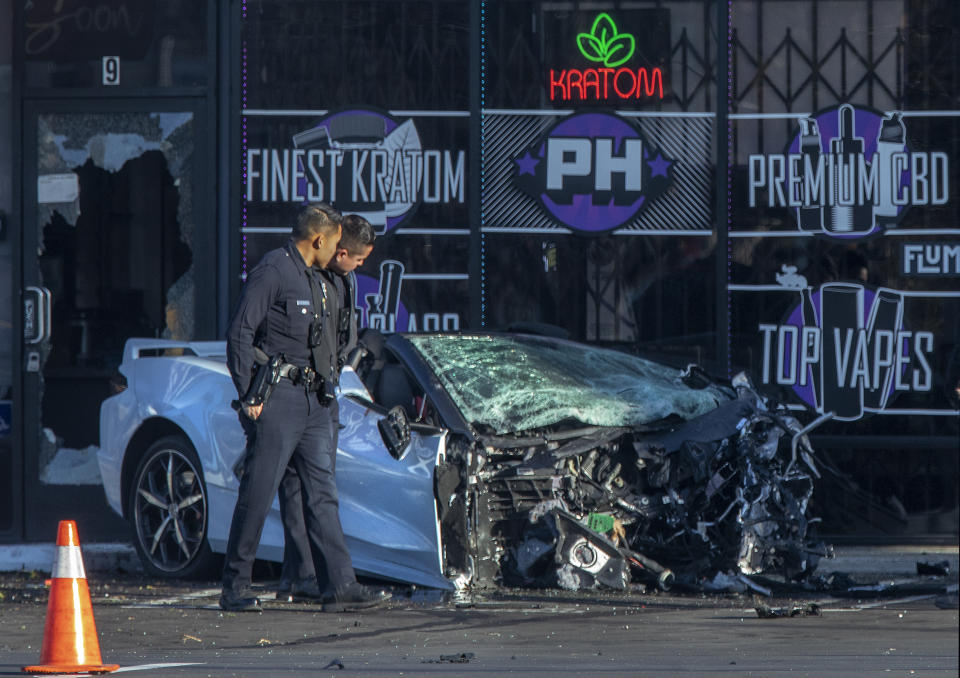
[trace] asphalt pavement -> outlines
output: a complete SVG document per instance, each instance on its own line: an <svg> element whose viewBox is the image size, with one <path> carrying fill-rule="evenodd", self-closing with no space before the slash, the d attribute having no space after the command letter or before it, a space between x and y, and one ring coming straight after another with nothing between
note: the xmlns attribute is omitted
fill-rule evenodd
<svg viewBox="0 0 960 678"><path fill-rule="evenodd" d="M818 572L849 572L886 579L915 575L918 563L941 563L945 560L952 572L956 573L960 567L959 546L898 544L887 545L833 546L833 558L822 559L818 566ZM142 571L136 552L131 544L118 542L102 543L82 543L83 558L86 570L90 572L115 573L138 573ZM24 571L49 571L52 566L55 554L55 545L52 541L44 543L29 543L0 545L0 573Z"/></svg>
<svg viewBox="0 0 960 678"><path fill-rule="evenodd" d="M259 588L265 601L263 613L224 613L218 609L216 582L170 582L88 566L87 573L103 661L122 665L120 671L155 676L227 676L322 675L417 676L522 674L528 676L600 675L621 676L778 675L958 675L957 547L894 547L839 548L836 558L823 561L817 573L838 585L835 589L801 589L754 577L757 586L771 588L767 596L751 587L743 591L647 591L637 587L625 592L500 589L452 595L400 586L393 588L395 596L385 607L361 613L322 613L317 606L271 601L273 582L261 578ZM0 675L21 675L21 667L39 661L47 610L46 571L39 567L0 575ZM917 564L939 566L946 561L946 574L918 575Z"/></svg>

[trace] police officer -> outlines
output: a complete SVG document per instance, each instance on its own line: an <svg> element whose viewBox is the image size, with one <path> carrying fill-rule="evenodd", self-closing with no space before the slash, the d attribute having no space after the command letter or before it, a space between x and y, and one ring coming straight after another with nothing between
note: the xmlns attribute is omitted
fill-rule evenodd
<svg viewBox="0 0 960 678"><path fill-rule="evenodd" d="M288 463L300 476L307 537L311 548L323 559L337 602L351 601L359 605L377 604L383 596L357 583L340 524L334 472L333 423L330 406L333 399L332 385L336 374L336 344L331 341L330 286L314 269L326 266L335 253L341 230L339 211L318 202L301 209L287 245L267 253L248 277L227 335L227 363L242 403L242 415L254 423L255 435L250 436L225 556L220 607L232 611L260 611L260 602L250 591L252 568L266 517ZM257 348L268 357L277 377L267 400L262 391L250 393L251 383L261 383L253 374Z"/></svg>
<svg viewBox="0 0 960 678"><path fill-rule="evenodd" d="M329 604L332 596L329 579L322 560L312 558L305 528L300 478L292 466L288 466L279 489L280 503L283 520L285 540L284 559L281 583L276 598L303 602L323 602ZM344 366L350 353L357 345L358 325L354 310L356 303L356 270L373 251L375 232L369 221L358 215L351 214L343 217L341 238L333 257L321 274L330 287L337 292L331 296L331 307L339 321L330 327L335 330L334 340L338 348L338 372ZM335 402L331 408L333 421L333 450L338 448L339 411Z"/></svg>
<svg viewBox="0 0 960 678"><path fill-rule="evenodd" d="M350 214L343 218L341 239L334 256L324 273L337 288L343 303L340 310L338 345L339 367L343 367L350 354L357 345L358 335L358 326L355 311L357 292L357 284L356 271L372 253L375 239L375 231L369 221L360 215Z"/></svg>

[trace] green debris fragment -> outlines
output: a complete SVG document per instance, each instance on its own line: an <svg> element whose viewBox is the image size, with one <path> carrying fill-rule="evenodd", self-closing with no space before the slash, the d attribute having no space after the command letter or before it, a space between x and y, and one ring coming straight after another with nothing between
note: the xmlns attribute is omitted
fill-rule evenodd
<svg viewBox="0 0 960 678"><path fill-rule="evenodd" d="M616 519L613 515L600 513L592 513L588 515L587 522L587 527L592 530L601 534L605 534L614 529Z"/></svg>

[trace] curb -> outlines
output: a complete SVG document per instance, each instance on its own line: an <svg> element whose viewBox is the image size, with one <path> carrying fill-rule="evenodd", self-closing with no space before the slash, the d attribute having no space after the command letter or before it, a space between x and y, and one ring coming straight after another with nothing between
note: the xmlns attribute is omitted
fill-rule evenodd
<svg viewBox="0 0 960 678"><path fill-rule="evenodd" d="M121 543L91 543L81 546L84 568L88 572L110 572L115 571L142 572L142 566L133 545ZM0 544L0 572L36 571L51 572L55 557L56 547L54 543Z"/></svg>
<svg viewBox="0 0 960 678"><path fill-rule="evenodd" d="M874 575L882 577L917 577L917 563L929 564L947 562L951 578L956 579L960 563L960 551L957 546L911 546L907 545L885 546L842 546L834 548L834 557L821 559L816 570L821 573L844 572L851 574Z"/></svg>

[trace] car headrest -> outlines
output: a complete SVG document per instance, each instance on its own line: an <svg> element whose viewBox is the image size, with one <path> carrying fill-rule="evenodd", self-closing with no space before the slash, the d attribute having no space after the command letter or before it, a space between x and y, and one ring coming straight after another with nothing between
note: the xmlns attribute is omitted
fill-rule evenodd
<svg viewBox="0 0 960 678"><path fill-rule="evenodd" d="M408 377L403 367L397 364L388 364L383 367L376 385L375 400L381 406L389 408L399 405L403 406L409 416L414 416L414 393Z"/></svg>
<svg viewBox="0 0 960 678"><path fill-rule="evenodd" d="M368 391L376 397L377 387L382 369L385 363L385 338L382 333L375 329L369 328L363 328L358 336L358 344L367 350L366 355L362 357L355 370L364 383Z"/></svg>
<svg viewBox="0 0 960 678"><path fill-rule="evenodd" d="M358 336L358 344L362 344L369 352L374 359L382 359L385 343L385 337L381 332L373 328L363 328Z"/></svg>

